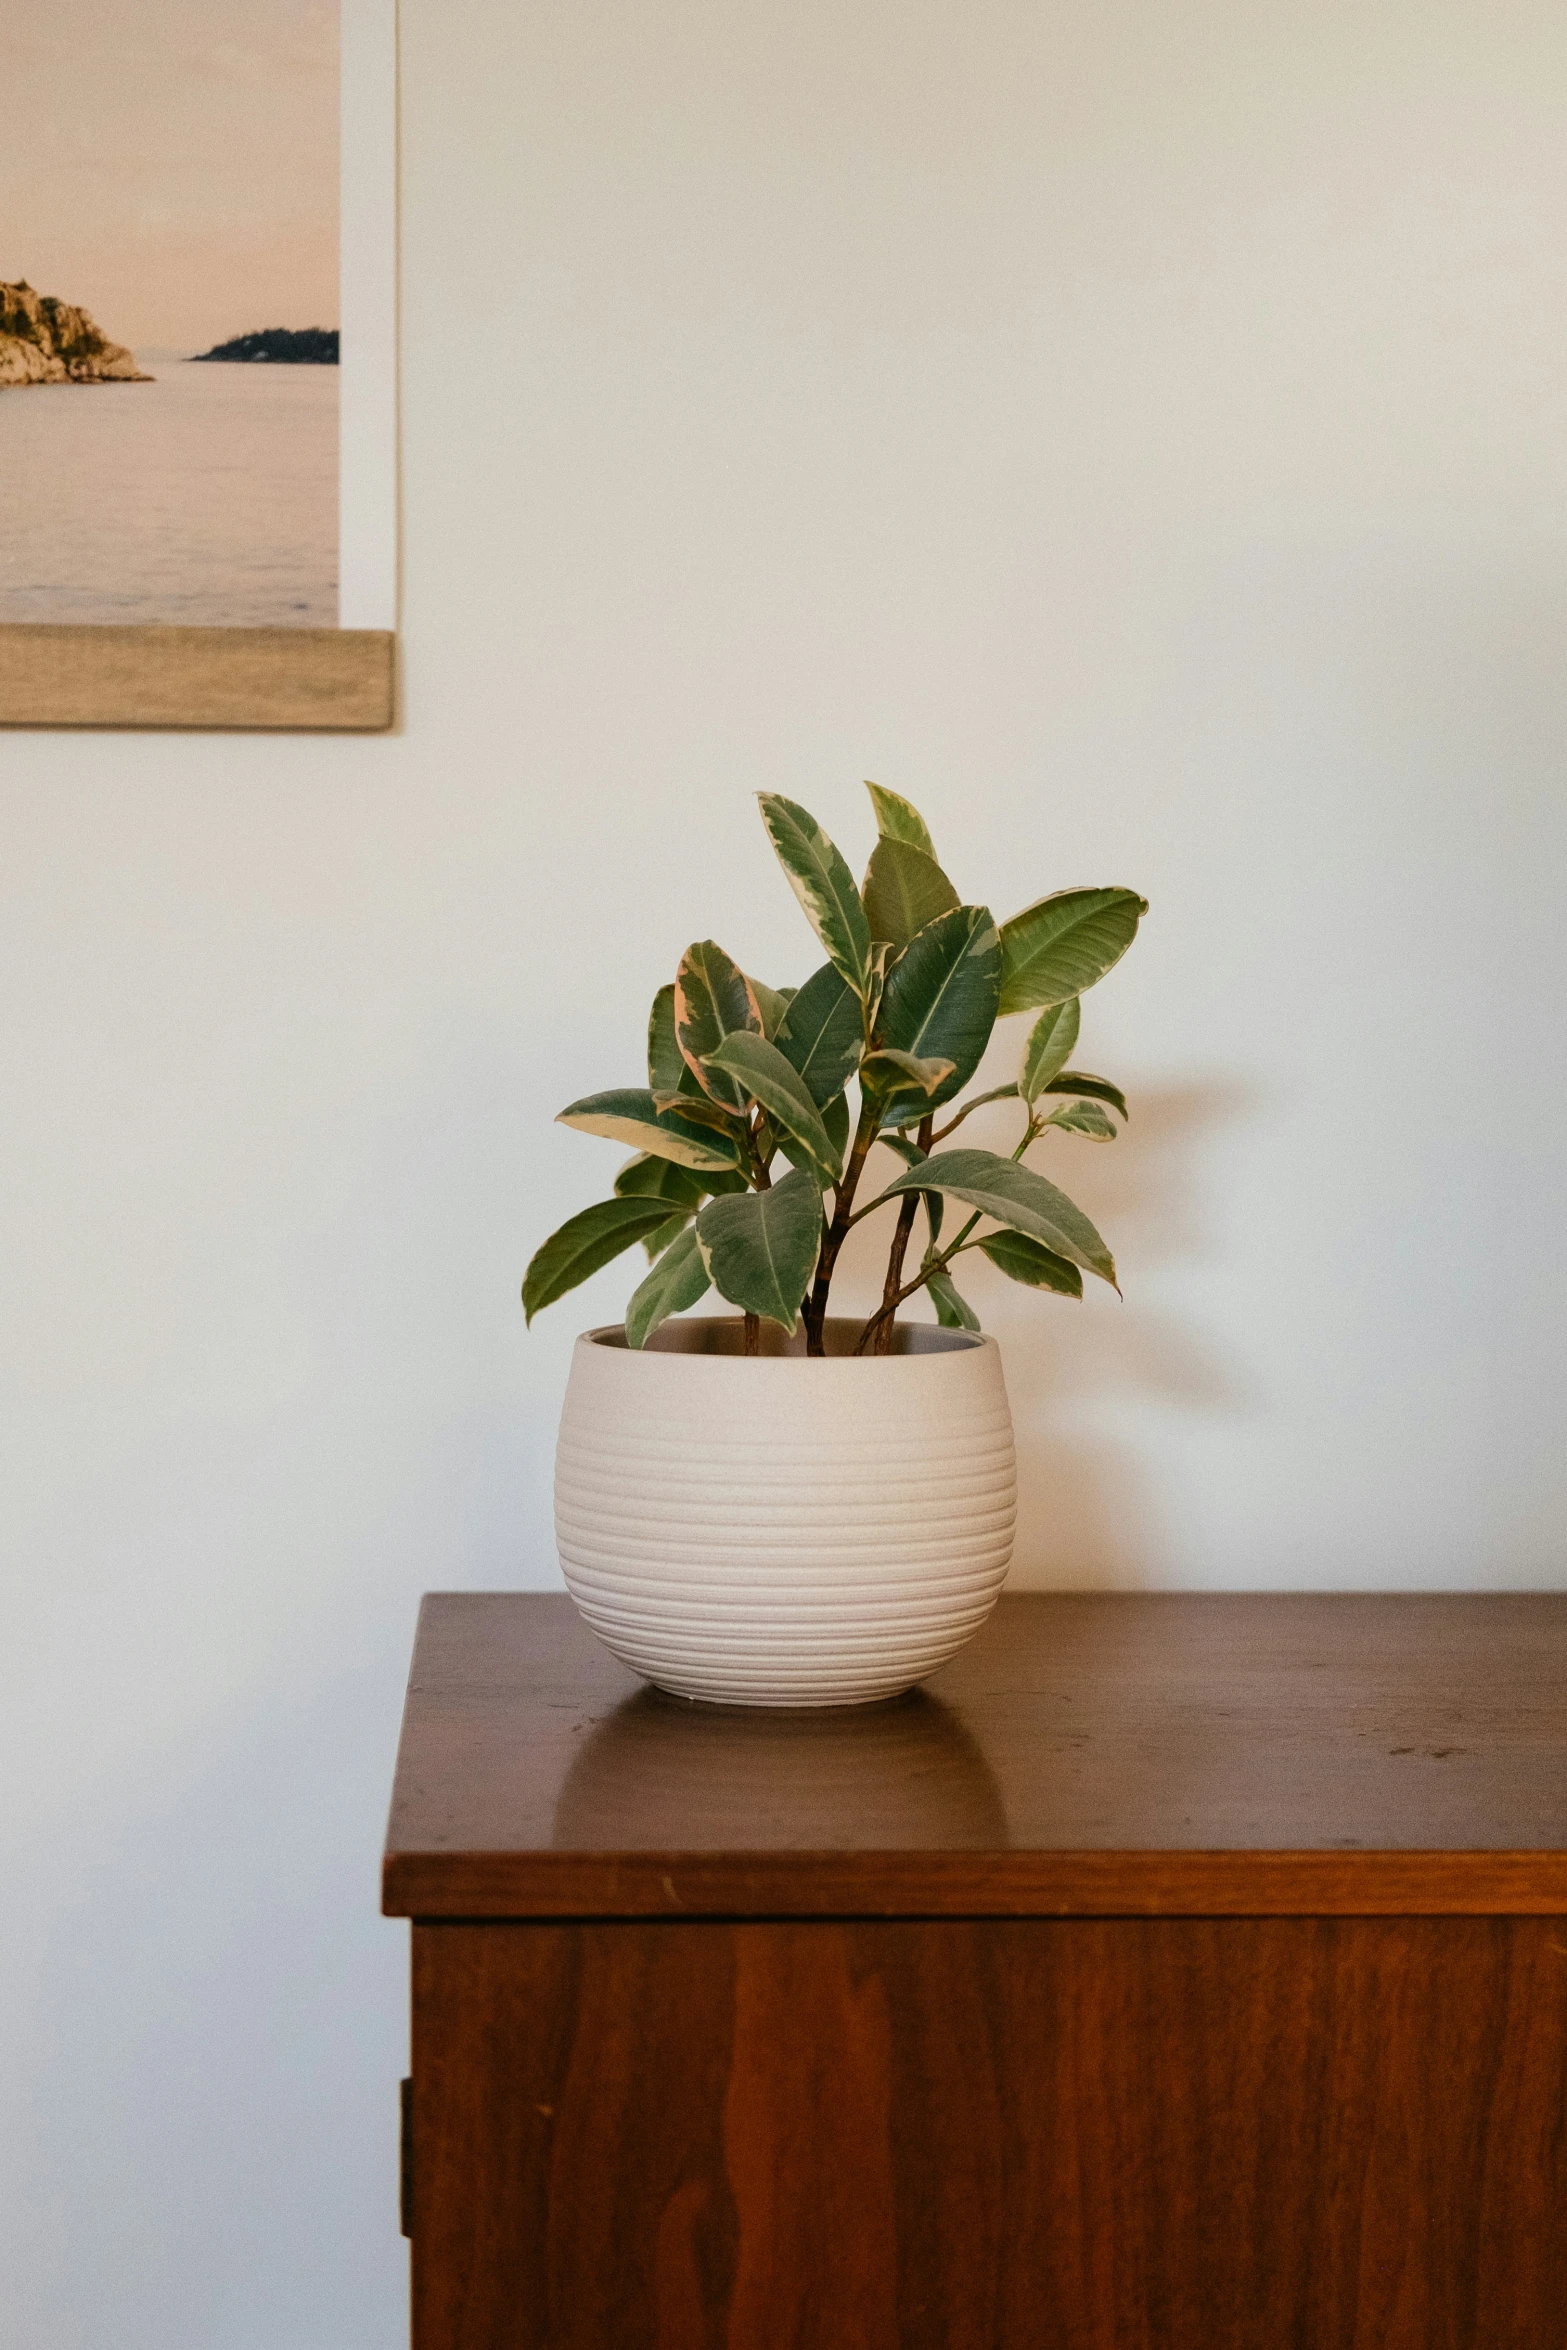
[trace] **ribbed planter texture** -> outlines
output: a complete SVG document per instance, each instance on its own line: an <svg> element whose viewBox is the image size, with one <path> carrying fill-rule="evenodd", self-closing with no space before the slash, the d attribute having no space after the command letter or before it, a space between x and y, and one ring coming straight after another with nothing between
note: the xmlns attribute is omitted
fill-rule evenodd
<svg viewBox="0 0 1567 2350"><path fill-rule="evenodd" d="M891 1355L854 1357L858 1323L828 1320L826 1359L806 1359L803 1344L764 1324L764 1353L746 1359L738 1319L699 1317L666 1323L643 1351L630 1350L619 1326L586 1332L575 1344L556 1457L556 1533L567 1587L590 1627L635 1672L678 1697L742 1706L815 1707L866 1704L904 1691L961 1648L991 1612L1011 1560L1016 1488L1013 1431L996 1340L928 1327L898 1327Z"/></svg>

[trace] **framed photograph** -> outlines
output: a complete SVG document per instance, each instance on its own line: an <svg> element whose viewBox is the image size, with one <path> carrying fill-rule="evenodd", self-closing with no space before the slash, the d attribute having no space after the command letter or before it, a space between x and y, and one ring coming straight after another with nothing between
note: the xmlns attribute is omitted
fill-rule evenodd
<svg viewBox="0 0 1567 2350"><path fill-rule="evenodd" d="M395 0L36 0L7 0L1 44L8 121L28 134L0 141L0 724L384 729L393 722L397 569Z"/></svg>

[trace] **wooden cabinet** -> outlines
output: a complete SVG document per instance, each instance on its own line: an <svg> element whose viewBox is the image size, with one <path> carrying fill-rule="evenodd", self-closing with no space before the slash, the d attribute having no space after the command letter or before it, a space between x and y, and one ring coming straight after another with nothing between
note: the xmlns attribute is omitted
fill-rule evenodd
<svg viewBox="0 0 1567 2350"><path fill-rule="evenodd" d="M875 1712L811 1717L698 1711L639 1688L555 1597L445 1595L424 1603L386 1853L385 1909L413 1919L413 2074L407 2113L415 2350L1351 2350L1558 2350L1567 2337L1567 1604L1554 1597L1052 1597L1007 1599L977 1643L921 1692Z"/></svg>

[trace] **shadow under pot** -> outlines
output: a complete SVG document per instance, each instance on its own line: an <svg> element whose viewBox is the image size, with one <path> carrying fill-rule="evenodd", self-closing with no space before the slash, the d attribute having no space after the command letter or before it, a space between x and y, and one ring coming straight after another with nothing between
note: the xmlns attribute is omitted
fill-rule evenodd
<svg viewBox="0 0 1567 2350"><path fill-rule="evenodd" d="M888 1356L854 1356L858 1323L828 1318L825 1360L766 1325L762 1354L746 1358L739 1318L699 1317L666 1323L642 1351L630 1350L618 1325L584 1333L574 1347L556 1457L555 1528L566 1585L587 1623L619 1659L654 1685L683 1698L750 1707L828 1707L870 1703L902 1693L963 1647L992 1610L1011 1560L1016 1509L1015 1451L999 1350L991 1336L900 1326Z"/></svg>

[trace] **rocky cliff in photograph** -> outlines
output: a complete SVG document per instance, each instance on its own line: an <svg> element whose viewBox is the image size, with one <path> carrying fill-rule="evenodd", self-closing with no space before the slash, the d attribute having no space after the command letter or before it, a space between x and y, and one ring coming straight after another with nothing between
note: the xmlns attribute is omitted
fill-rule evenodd
<svg viewBox="0 0 1567 2350"><path fill-rule="evenodd" d="M298 330L271 328L238 336L194 357L202 361L339 365L339 331L314 327Z"/></svg>
<svg viewBox="0 0 1567 2350"><path fill-rule="evenodd" d="M0 284L0 387L66 382L83 383L151 381L139 369L132 351L110 341L87 312L50 296L41 296L25 281Z"/></svg>

